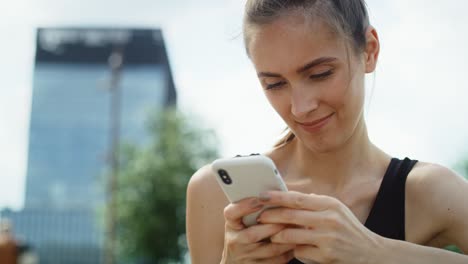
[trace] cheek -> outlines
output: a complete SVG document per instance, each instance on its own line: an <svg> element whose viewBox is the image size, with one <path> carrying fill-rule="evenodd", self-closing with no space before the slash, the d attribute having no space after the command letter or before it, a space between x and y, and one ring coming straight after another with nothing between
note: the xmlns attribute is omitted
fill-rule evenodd
<svg viewBox="0 0 468 264"><path fill-rule="evenodd" d="M350 122L354 124L360 117L364 104L364 87L363 80L360 80L358 76L350 82L345 89L342 94L341 103L340 107L343 109L343 117Z"/></svg>
<svg viewBox="0 0 468 264"><path fill-rule="evenodd" d="M324 92L324 96L323 101L331 106L334 110L339 112L341 110L347 105L351 94L352 87L350 87L349 79L341 77L333 79Z"/></svg>
<svg viewBox="0 0 468 264"><path fill-rule="evenodd" d="M352 108L358 110L356 111L361 111L362 108L364 104L365 93L364 90L364 77L362 76L356 76L358 77L354 78L350 85L350 87L348 90L347 95L349 98L350 103Z"/></svg>
<svg viewBox="0 0 468 264"><path fill-rule="evenodd" d="M344 125L349 123L349 125L354 124L359 117L363 106L364 96L364 91L363 82L358 77L351 80L348 78L341 77L334 80L330 86L328 91L324 93L324 102L334 109L333 110L337 112L337 116L341 121Z"/></svg>

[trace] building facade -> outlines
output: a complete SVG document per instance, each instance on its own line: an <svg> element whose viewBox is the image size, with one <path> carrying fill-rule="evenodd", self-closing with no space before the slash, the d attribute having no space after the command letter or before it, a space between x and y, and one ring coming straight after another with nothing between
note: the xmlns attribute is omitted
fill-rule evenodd
<svg viewBox="0 0 468 264"><path fill-rule="evenodd" d="M96 212L104 210L106 175L108 171L113 128L112 120L114 112L118 111L120 142L143 144L148 138L145 121L151 111L157 111L176 104L176 93L161 29L41 28L37 33L37 44L33 84L32 113L31 112L25 206L22 212L3 212L15 221L17 233L37 249L42 264L65 263L100 263L103 235L102 218ZM117 86L120 92L117 110L113 104L113 93ZM75 258L85 255L91 259L74 262ZM112 69L117 62L120 66L118 72Z"/></svg>

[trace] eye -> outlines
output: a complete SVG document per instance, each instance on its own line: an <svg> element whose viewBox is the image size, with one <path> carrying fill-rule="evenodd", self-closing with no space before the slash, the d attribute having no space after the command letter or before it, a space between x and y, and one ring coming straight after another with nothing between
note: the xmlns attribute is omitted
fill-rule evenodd
<svg viewBox="0 0 468 264"><path fill-rule="evenodd" d="M311 75L309 77L310 79L319 80L324 79L333 73L332 69L322 73Z"/></svg>
<svg viewBox="0 0 468 264"><path fill-rule="evenodd" d="M284 81L279 81L281 82L277 82L272 84L266 84L266 90L275 89L277 89L286 84L286 82Z"/></svg>

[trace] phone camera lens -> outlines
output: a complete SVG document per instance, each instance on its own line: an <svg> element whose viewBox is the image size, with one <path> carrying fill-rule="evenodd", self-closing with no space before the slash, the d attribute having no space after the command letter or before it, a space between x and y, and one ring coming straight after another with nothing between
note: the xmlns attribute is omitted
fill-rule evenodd
<svg viewBox="0 0 468 264"><path fill-rule="evenodd" d="M223 182L226 184L232 184L232 180L229 176L227 172L228 171L226 171L222 169L220 169L219 171L218 169L218 174Z"/></svg>

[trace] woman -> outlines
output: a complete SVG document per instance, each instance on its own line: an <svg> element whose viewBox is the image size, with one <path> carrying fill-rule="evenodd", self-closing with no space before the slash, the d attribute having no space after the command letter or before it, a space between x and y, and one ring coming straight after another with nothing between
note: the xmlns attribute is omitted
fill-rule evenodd
<svg viewBox="0 0 468 264"><path fill-rule="evenodd" d="M468 252L468 208L464 205L468 198L468 183L452 171L442 166L408 159L401 160L390 156L373 144L369 139L363 114L364 92L364 75L374 71L379 56L379 39L376 31L369 23L364 0L247 0L244 23L244 38L247 52L255 67L267 99L289 127L289 134L266 154L275 162L290 191L285 193L271 192L263 194L258 198L249 198L235 204L228 203L208 165L202 168L190 180L187 195L187 235L193 264L232 263L334 263L468 263L468 256L439 249L450 244L456 244L463 252ZM243 216L259 209L264 204L280 206L264 212L258 219L260 224L247 228L240 222Z"/></svg>

